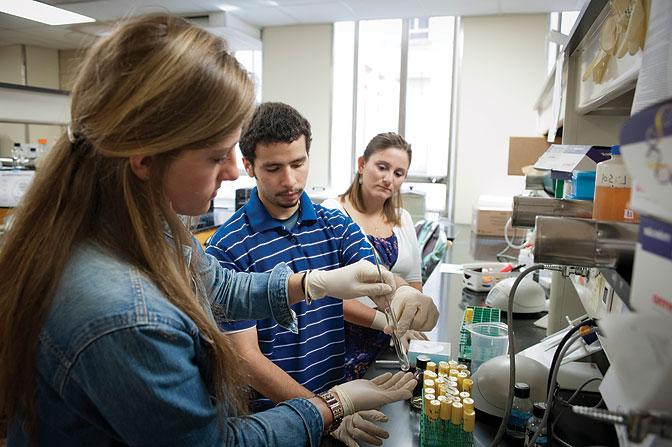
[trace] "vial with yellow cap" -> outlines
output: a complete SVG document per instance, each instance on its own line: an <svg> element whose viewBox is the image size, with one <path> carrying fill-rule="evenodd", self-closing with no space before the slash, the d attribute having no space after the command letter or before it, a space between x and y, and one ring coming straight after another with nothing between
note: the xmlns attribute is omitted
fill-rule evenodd
<svg viewBox="0 0 672 447"><path fill-rule="evenodd" d="M445 421L449 421L451 416L452 402L453 401L445 396L440 396L436 398L441 403L440 410L440 419Z"/></svg>
<svg viewBox="0 0 672 447"><path fill-rule="evenodd" d="M448 362L444 361L440 361L438 365L438 373L441 374L447 375L450 369L449 364Z"/></svg>
<svg viewBox="0 0 672 447"><path fill-rule="evenodd" d="M474 401L471 397L467 397L462 400L462 403L465 411L469 410L470 411L474 411Z"/></svg>
<svg viewBox="0 0 672 447"><path fill-rule="evenodd" d="M468 324L471 324L473 320L474 310L473 308L469 307L468 307L465 312L464 322Z"/></svg>
<svg viewBox="0 0 672 447"><path fill-rule="evenodd" d="M471 393L473 384L473 380L468 378L467 379L463 379L462 384L462 391L468 392Z"/></svg>
<svg viewBox="0 0 672 447"><path fill-rule="evenodd" d="M425 379L423 382L424 387L427 388L433 388L435 385L435 381L431 379Z"/></svg>
<svg viewBox="0 0 672 447"><path fill-rule="evenodd" d="M433 421L439 419L440 413L440 401L436 399L431 399L429 407L428 418Z"/></svg>
<svg viewBox="0 0 672 447"><path fill-rule="evenodd" d="M449 376L452 377L456 377L457 379L459 371L456 369L452 369L450 370L449 371Z"/></svg>
<svg viewBox="0 0 672 447"><path fill-rule="evenodd" d="M468 378L468 377L466 373L467 372L461 371L457 374L457 379L458 389L462 389L462 384L464 379Z"/></svg>
<svg viewBox="0 0 672 447"><path fill-rule="evenodd" d="M437 365L435 362L431 361L427 363L427 369L425 370L433 371L431 372L437 373Z"/></svg>
<svg viewBox="0 0 672 447"><path fill-rule="evenodd" d="M467 398L470 398L470 393L466 392L460 392L459 395L459 397L463 400Z"/></svg>
<svg viewBox="0 0 672 447"><path fill-rule="evenodd" d="M474 435L473 437L475 426L475 412L472 410L468 410L465 408L463 412L463 421L462 432L460 442L460 446L470 447L474 445Z"/></svg>
<svg viewBox="0 0 672 447"><path fill-rule="evenodd" d="M461 425L462 421L463 407L462 403L457 402L453 402L451 412L451 423L454 425Z"/></svg>
<svg viewBox="0 0 672 447"><path fill-rule="evenodd" d="M436 373L433 371L428 369L424 371L423 376L423 380L425 380L429 379L434 380L438 377Z"/></svg>
<svg viewBox="0 0 672 447"><path fill-rule="evenodd" d="M426 393L423 397L424 401L424 412L426 415L429 410L429 406L431 401L436 399L436 396L433 394Z"/></svg>

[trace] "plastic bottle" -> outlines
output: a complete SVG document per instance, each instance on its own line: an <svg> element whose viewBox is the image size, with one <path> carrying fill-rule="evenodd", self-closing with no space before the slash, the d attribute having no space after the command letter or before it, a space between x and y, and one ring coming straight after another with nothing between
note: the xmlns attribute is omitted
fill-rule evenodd
<svg viewBox="0 0 672 447"><path fill-rule="evenodd" d="M38 159L42 157L46 154L48 148L47 145L47 139L45 138L40 138L38 139L37 152L37 157Z"/></svg>
<svg viewBox="0 0 672 447"><path fill-rule="evenodd" d="M423 375L429 361L431 360L429 356L423 355L418 355L416 359L416 365L414 373L414 377L417 381L416 387L414 389L413 395L411 398L411 406L413 409L420 410L422 407L422 392L424 384L423 383Z"/></svg>
<svg viewBox="0 0 672 447"><path fill-rule="evenodd" d="M530 399L530 389L528 384L520 382L515 384L514 392L514 396L511 413L507 422L506 434L514 438L523 439L525 436L526 423L532 414L532 403Z"/></svg>
<svg viewBox="0 0 672 447"><path fill-rule="evenodd" d="M597 163L595 185L595 189L592 218L596 220L619 221L637 223L640 217L630 209L629 205L631 194L631 186L632 180L621 158L619 146L612 146L611 151L611 159Z"/></svg>
<svg viewBox="0 0 672 447"><path fill-rule="evenodd" d="M536 402L533 406L533 416L528 420L526 428L525 446L532 446L529 442L540 425L546 410L546 404L543 402ZM533 446L546 447L550 445L545 424L544 424Z"/></svg>

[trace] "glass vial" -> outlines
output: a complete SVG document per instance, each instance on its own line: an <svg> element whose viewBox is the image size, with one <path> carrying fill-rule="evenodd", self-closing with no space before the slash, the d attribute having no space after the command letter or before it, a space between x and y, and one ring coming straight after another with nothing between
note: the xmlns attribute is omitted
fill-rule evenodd
<svg viewBox="0 0 672 447"><path fill-rule="evenodd" d="M429 361L431 360L429 356L423 355L418 355L416 359L416 365L414 373L414 376L417 382L410 402L411 406L414 410L418 410L422 409L422 392L424 384L423 383L423 375Z"/></svg>
<svg viewBox="0 0 672 447"><path fill-rule="evenodd" d="M543 402L536 402L533 406L533 416L528 420L526 428L525 446L531 446L530 441L540 425L546 410L546 404ZM546 447L550 446L545 423L533 445L541 447Z"/></svg>
<svg viewBox="0 0 672 447"><path fill-rule="evenodd" d="M507 422L506 433L513 438L522 439L525 437L525 430L527 421L532 415L532 403L530 399L530 389L528 384L520 382L515 383L513 403L511 413Z"/></svg>

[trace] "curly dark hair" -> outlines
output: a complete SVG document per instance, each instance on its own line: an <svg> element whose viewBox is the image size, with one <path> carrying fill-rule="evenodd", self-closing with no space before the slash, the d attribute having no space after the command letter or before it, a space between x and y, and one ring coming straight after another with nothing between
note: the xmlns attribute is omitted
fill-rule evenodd
<svg viewBox="0 0 672 447"><path fill-rule="evenodd" d="M244 157L253 164L256 156L256 144L291 143L304 135L306 144L306 151L308 154L312 138L310 123L294 108L284 103L278 102L267 102L259 105L256 109L249 123L244 130L239 142L239 146Z"/></svg>

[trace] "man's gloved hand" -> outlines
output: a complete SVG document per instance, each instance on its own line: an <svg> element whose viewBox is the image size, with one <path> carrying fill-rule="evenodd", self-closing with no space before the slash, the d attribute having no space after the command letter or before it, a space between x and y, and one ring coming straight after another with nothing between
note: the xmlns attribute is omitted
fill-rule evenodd
<svg viewBox="0 0 672 447"><path fill-rule="evenodd" d="M362 379L355 380L339 385L334 386L330 391L336 394L342 405L344 410L344 416L351 415L359 411L373 409L392 402L410 399L413 390L417 382L412 373L399 372L394 375L387 373L382 374L370 380Z"/></svg>
<svg viewBox="0 0 672 447"><path fill-rule="evenodd" d="M431 297L423 294L416 289L407 285L403 285L396 290L393 296L391 305L397 320L397 336L403 335L409 329L420 331L428 331L434 328L438 320L439 314L438 310Z"/></svg>
<svg viewBox="0 0 672 447"><path fill-rule="evenodd" d="M427 336L423 332L412 330L408 330L401 336L399 338L406 352L408 352L409 346L411 340L428 340ZM390 340L390 346L392 347L394 344L393 340Z"/></svg>
<svg viewBox="0 0 672 447"><path fill-rule="evenodd" d="M374 421L379 422L388 422L388 417L383 413L376 410L360 411L352 415L344 417L339 427L331 433L331 436L337 439L349 447L359 447L358 441L362 441L374 445L382 445L382 439L386 439L390 436L388 432L374 423Z"/></svg>
<svg viewBox="0 0 672 447"><path fill-rule="evenodd" d="M393 292L396 287L393 274L381 267L383 283L379 282L378 268L368 261L361 260L341 268L333 270L311 270L306 277L306 289L309 297L315 300L322 298L327 295L345 300L367 295L372 297L387 296Z"/></svg>

